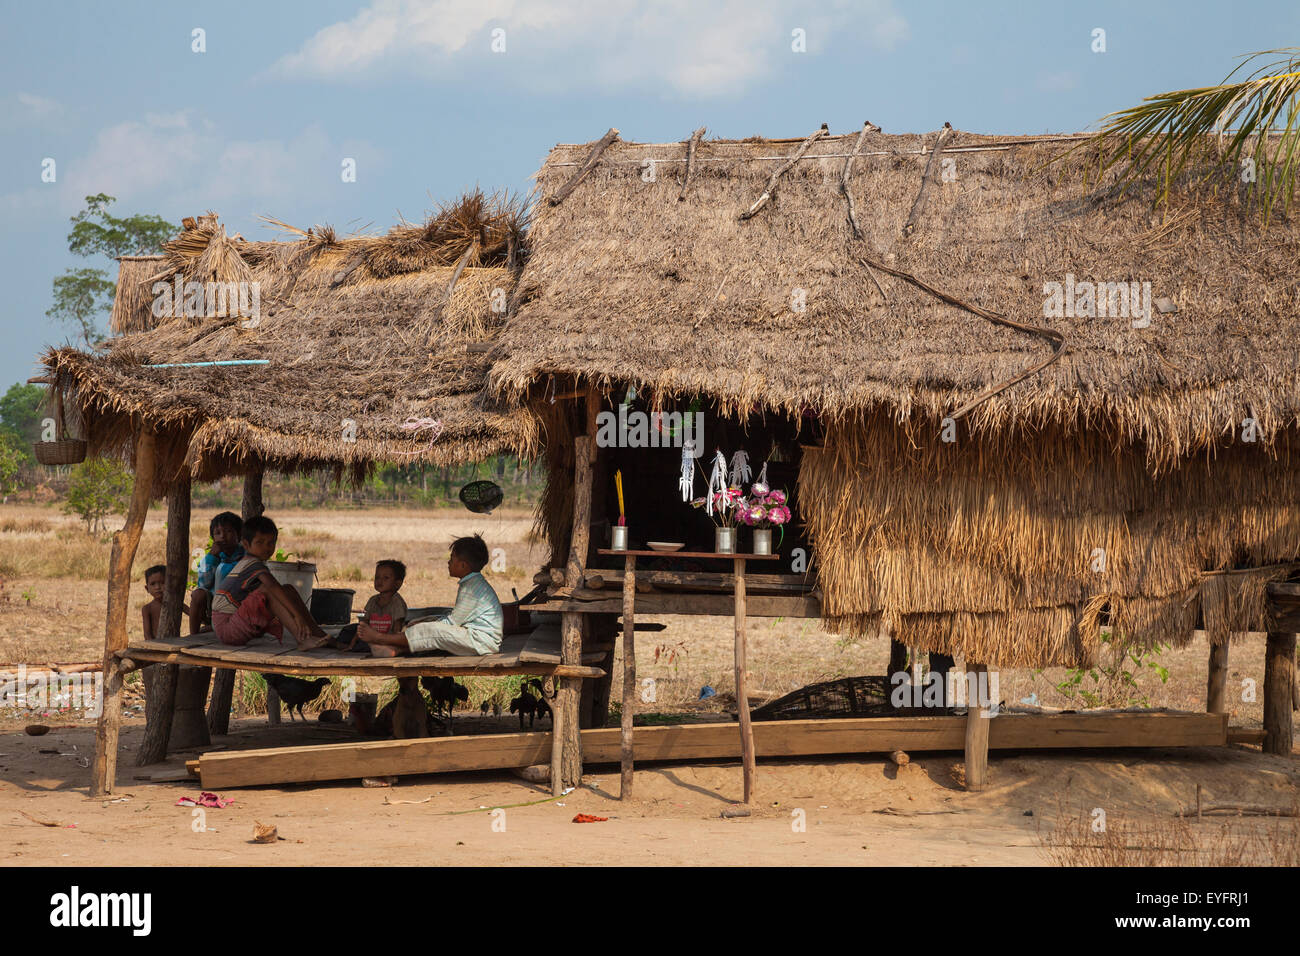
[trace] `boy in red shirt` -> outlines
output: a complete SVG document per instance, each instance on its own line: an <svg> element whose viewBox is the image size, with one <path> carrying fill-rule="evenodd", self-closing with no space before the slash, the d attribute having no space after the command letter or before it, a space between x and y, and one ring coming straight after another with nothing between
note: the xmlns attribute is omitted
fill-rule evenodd
<svg viewBox="0 0 1300 956"><path fill-rule="evenodd" d="M297 592L280 584L271 574L265 563L275 552L278 530L271 519L260 515L244 523L242 533L245 555L218 584L212 602L213 627L222 643L241 646L267 631L282 640L283 627L288 626L301 651L326 645L329 636L312 618Z"/></svg>

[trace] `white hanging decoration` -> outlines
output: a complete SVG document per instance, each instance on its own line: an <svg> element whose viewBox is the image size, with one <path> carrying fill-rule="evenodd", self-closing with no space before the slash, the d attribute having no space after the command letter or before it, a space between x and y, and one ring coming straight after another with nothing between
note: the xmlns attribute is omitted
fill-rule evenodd
<svg viewBox="0 0 1300 956"><path fill-rule="evenodd" d="M748 453L742 449L735 452L732 458L730 476L731 485L738 487L752 476Z"/></svg>
<svg viewBox="0 0 1300 956"><path fill-rule="evenodd" d="M696 446L694 440L688 440L683 443L683 448L680 473L679 484L683 502L689 502L693 497L693 482L694 478Z"/></svg>
<svg viewBox="0 0 1300 956"><path fill-rule="evenodd" d="M766 495L770 489L767 482L767 475L768 463L765 461L760 471L758 478L751 487L751 491L757 495Z"/></svg>
<svg viewBox="0 0 1300 956"><path fill-rule="evenodd" d="M713 514L713 501L715 490L721 494L719 508L724 512L728 502L725 493L727 489L727 464L724 454L719 450L716 455L706 491L706 512L711 518Z"/></svg>

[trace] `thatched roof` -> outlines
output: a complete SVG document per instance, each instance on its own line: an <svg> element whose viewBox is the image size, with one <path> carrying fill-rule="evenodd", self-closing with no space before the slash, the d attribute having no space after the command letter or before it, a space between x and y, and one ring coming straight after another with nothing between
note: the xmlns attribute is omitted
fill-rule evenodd
<svg viewBox="0 0 1300 956"><path fill-rule="evenodd" d="M169 434L189 434L189 460L196 475L241 469L258 458L274 467L363 466L374 461L440 464L478 459L501 452L531 454L536 438L535 424L522 410L502 408L483 394L489 344L497 333L522 251L519 232L486 228L470 242L452 243L435 218L423 226L402 225L383 236L338 239L328 227L286 242L249 242L227 235L213 215L192 220L161 256L123 259L112 324L118 334L96 355L67 348L49 350L44 359L82 414L93 445L119 449L132 426L142 420ZM258 284L261 314L255 323L243 315L212 316L154 315L154 281L173 282L177 275L184 281L242 281ZM165 368L150 365L269 359L266 365Z"/></svg>
<svg viewBox="0 0 1300 956"><path fill-rule="evenodd" d="M1235 197L1175 197L1168 210L1155 210L1148 194L1094 191L1081 174L1087 150L1060 166L1043 164L1078 141L1069 137L992 137L957 132L936 167L922 204L916 202L936 135L866 134L846 182L864 236L854 237L839 182L859 135L822 137L780 180L770 202L748 220L741 219L800 140L705 140L698 145L688 188L681 196L687 144L612 143L586 178L558 206L550 203L592 152L592 144L557 146L537 175L541 197L530 235L531 258L493 370L494 386L518 395L550 375L579 376L601 383L632 381L667 394L707 393L742 410L763 406L794 411L811 408L829 419L883 407L901 421L917 413L939 418L1051 355L1051 341L987 321L895 276L862 265L863 254L983 309L1064 332L1067 346L1060 360L980 405L968 420L974 428L1057 422L1073 428L1110 416L1125 437L1149 441L1155 458L1212 442L1253 414L1264 437L1296 421L1300 408L1300 337L1296 333L1295 263L1300 255L1300 233L1293 222L1275 220L1268 230ZM1168 299L1176 311L1154 314L1149 328L1133 328L1130 318L1044 318L1044 283L1068 281L1150 282L1152 299ZM799 289L807 297L804 312L791 309ZM913 233L902 235L916 205Z"/></svg>

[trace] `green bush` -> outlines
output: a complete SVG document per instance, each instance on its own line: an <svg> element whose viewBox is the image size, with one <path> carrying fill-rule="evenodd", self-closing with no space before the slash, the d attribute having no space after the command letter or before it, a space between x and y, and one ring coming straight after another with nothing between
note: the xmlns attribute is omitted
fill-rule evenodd
<svg viewBox="0 0 1300 956"><path fill-rule="evenodd" d="M122 514L126 511L128 497L131 491L132 479L130 474L122 463L114 459L92 458L74 467L70 475L66 501L63 510L66 514L75 514L85 522L87 531L92 533L104 530L104 518L111 514Z"/></svg>

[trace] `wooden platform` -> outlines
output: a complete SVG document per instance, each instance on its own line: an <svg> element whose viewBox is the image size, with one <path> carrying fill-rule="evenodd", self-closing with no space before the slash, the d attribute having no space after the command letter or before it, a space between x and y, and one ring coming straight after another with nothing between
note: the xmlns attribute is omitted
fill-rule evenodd
<svg viewBox="0 0 1300 956"><path fill-rule="evenodd" d="M392 775L522 767L551 761L552 734L536 732L349 743L203 754L197 764L203 787L208 789ZM1224 746L1228 740L1227 715L1160 713L1005 715L989 719L991 750ZM960 751L964 748L966 717L939 716L754 722L753 737L759 758L889 752ZM637 727L634 742L636 761L679 761L740 757L740 742L735 723L720 723ZM583 764L617 763L621 757L619 728L582 730Z"/></svg>
<svg viewBox="0 0 1300 956"><path fill-rule="evenodd" d="M588 647L581 666L561 664L559 624L544 624L527 633L508 635L496 653L480 656L420 656L385 658L327 648L299 651L288 636L282 644L266 634L239 648L221 643L214 632L131 643L116 656L143 664L160 662L271 673L317 676L363 676L382 677L496 675L521 674L594 678L604 676L604 670L593 665L602 661L612 645L604 644ZM338 628L325 628L336 633Z"/></svg>

